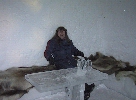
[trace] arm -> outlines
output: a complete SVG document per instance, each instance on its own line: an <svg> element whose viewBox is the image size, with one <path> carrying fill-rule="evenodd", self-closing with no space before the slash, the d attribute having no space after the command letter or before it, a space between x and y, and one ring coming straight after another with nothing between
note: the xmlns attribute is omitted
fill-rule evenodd
<svg viewBox="0 0 136 100"><path fill-rule="evenodd" d="M44 52L44 56L47 60L47 62L48 60L50 64L54 64L53 50L54 46L54 41L50 40L47 42L46 50Z"/></svg>
<svg viewBox="0 0 136 100"><path fill-rule="evenodd" d="M84 53L80 51L74 46L72 41L71 40L72 50L72 54L75 56L80 56L84 57Z"/></svg>

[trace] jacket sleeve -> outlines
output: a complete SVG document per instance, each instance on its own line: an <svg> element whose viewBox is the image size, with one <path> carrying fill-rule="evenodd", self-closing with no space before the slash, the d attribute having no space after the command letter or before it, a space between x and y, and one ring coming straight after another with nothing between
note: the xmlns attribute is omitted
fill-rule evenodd
<svg viewBox="0 0 136 100"><path fill-rule="evenodd" d="M80 51L74 46L72 40L71 42L72 50L72 54L75 56L80 56L84 57L84 53Z"/></svg>
<svg viewBox="0 0 136 100"><path fill-rule="evenodd" d="M48 62L50 59L53 55L54 42L51 40L50 39L47 43L46 50L44 52L44 56L47 60Z"/></svg>

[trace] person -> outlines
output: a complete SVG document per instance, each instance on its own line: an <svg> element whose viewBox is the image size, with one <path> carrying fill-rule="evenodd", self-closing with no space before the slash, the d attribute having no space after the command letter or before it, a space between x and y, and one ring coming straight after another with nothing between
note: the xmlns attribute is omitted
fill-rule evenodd
<svg viewBox="0 0 136 100"><path fill-rule="evenodd" d="M77 66L77 62L74 58L73 56L80 56L84 57L84 53L77 49L73 44L72 40L70 40L67 33L67 29L62 26L61 26L59 27L58 27L55 34L47 43L46 50L44 52L44 56L49 62L50 65L55 65L57 70L62 69L73 68Z"/></svg>

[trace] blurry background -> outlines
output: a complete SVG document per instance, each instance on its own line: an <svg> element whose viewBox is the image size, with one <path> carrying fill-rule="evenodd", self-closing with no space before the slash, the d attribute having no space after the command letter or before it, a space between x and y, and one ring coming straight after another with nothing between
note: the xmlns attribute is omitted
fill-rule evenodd
<svg viewBox="0 0 136 100"><path fill-rule="evenodd" d="M135 65L136 53L135 54L136 48L136 22L135 18L136 14L136 0L0 0L0 70L4 70L13 67L17 67L26 66L24 67L35 65L47 65L48 63L44 57L44 51L46 47L48 40L54 35L56 28L60 26L64 26L68 30L68 34L70 38L78 49L84 52L85 56L89 56L94 53L98 51L106 55L110 55L114 56L117 60L129 61L131 65Z"/></svg>

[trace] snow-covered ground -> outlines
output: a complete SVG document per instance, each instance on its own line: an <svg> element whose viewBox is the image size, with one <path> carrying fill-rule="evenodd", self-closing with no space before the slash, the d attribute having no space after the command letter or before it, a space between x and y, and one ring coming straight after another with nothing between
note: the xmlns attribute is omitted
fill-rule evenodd
<svg viewBox="0 0 136 100"><path fill-rule="evenodd" d="M115 79L115 75L114 74L109 76L109 79L105 80L95 83L96 85L96 86L93 91L94 92L91 92L89 100L136 100L136 95L135 97L136 91L136 86L133 81L132 79L125 77L123 78L119 81L118 81ZM61 91L55 94L52 94L51 96L51 92L41 93L40 93L34 88L32 89L26 94L19 99L20 100L66 100L65 95L67 94L63 91Z"/></svg>
<svg viewBox="0 0 136 100"><path fill-rule="evenodd" d="M97 86L90 95L90 98L87 100L133 100L115 91L108 88L103 84L101 84ZM27 100L66 100L65 95L67 94L64 92L59 92L55 94L51 95L47 95L47 93L45 96L45 93L39 93L37 92L38 95L32 95L35 94L36 90L34 88L29 95L29 93L25 95L20 99L18 100L26 100L27 97Z"/></svg>
<svg viewBox="0 0 136 100"><path fill-rule="evenodd" d="M100 85L96 87L92 93L90 94L90 98L87 100L133 100L115 91L108 88L103 84L100 84Z"/></svg>

